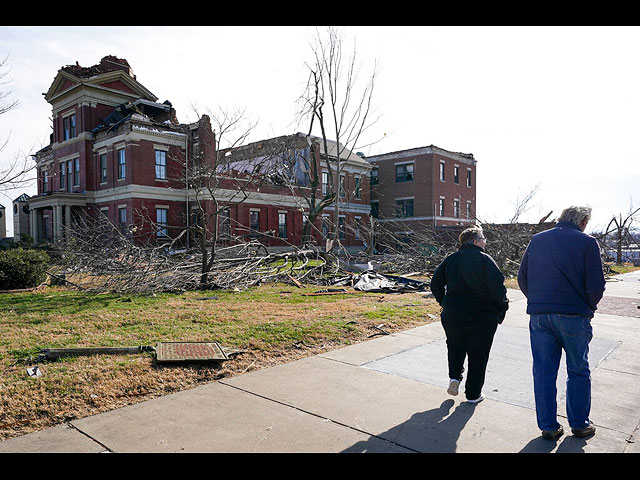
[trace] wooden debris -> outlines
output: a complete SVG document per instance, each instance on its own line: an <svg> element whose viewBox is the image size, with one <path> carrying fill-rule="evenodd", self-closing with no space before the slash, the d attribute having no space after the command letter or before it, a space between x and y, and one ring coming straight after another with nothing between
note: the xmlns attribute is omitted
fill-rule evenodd
<svg viewBox="0 0 640 480"><path fill-rule="evenodd" d="M303 285L297 280L290 275L288 273L287 276L298 288L303 288Z"/></svg>

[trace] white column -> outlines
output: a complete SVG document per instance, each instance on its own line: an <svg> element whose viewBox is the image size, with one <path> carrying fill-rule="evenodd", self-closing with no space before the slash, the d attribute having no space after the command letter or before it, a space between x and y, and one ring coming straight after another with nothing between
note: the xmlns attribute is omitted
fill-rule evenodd
<svg viewBox="0 0 640 480"><path fill-rule="evenodd" d="M66 233L65 231L66 238L68 238L70 234L71 226L71 206L69 205L65 205L65 223Z"/></svg>
<svg viewBox="0 0 640 480"><path fill-rule="evenodd" d="M37 209L33 208L30 208L29 218L30 226L30 232L29 232L35 243L37 243L37 233L38 235L37 228Z"/></svg>
<svg viewBox="0 0 640 480"><path fill-rule="evenodd" d="M62 240L62 206L58 205L54 205L53 209L54 211L53 219L54 221L54 241L58 241Z"/></svg>
<svg viewBox="0 0 640 480"><path fill-rule="evenodd" d="M32 236L34 241L37 245L41 238L42 226L42 208L36 208L31 211L33 225Z"/></svg>

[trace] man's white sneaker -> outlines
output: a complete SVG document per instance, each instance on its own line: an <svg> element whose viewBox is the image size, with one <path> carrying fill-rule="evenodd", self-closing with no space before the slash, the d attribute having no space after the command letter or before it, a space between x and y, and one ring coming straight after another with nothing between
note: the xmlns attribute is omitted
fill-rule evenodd
<svg viewBox="0 0 640 480"><path fill-rule="evenodd" d="M450 379L449 387L448 388L447 393L454 396L458 395L459 391L459 387L460 381L455 379Z"/></svg>
<svg viewBox="0 0 640 480"><path fill-rule="evenodd" d="M469 400L467 400L469 404L470 403L475 404L479 403L484 400L484 397L482 393L481 393L479 397L475 399Z"/></svg>

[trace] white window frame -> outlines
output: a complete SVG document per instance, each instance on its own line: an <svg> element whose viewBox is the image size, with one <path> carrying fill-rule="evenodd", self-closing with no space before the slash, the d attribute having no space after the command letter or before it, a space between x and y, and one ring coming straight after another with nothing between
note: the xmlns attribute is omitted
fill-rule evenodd
<svg viewBox="0 0 640 480"><path fill-rule="evenodd" d="M394 163L394 167L395 183L401 183L414 181L415 177L415 161L407 161L403 162ZM402 180L398 181L398 167L408 167L411 166L411 173L408 172L407 168L404 169L404 175ZM406 177L410 176L410 178Z"/></svg>
<svg viewBox="0 0 640 480"><path fill-rule="evenodd" d="M155 209L156 211L156 237L168 237L168 225L169 207L164 205L156 205Z"/></svg>
<svg viewBox="0 0 640 480"><path fill-rule="evenodd" d="M128 217L127 206L125 205L118 205L118 225L121 229L122 228L127 226ZM122 222L122 211L126 212L125 213L124 218L124 222Z"/></svg>
<svg viewBox="0 0 640 480"><path fill-rule="evenodd" d="M98 166L100 177L100 184L103 185L108 182L108 162L107 151L98 152ZM104 167L102 161L104 157Z"/></svg>
<svg viewBox="0 0 640 480"><path fill-rule="evenodd" d="M78 187L80 184L80 159L81 158L77 157L73 159L73 187Z"/></svg>
<svg viewBox="0 0 640 480"><path fill-rule="evenodd" d="M126 151L124 146L116 147L116 151L117 173L118 171L117 177L117 181L121 181L126 179ZM122 152L122 163L121 161L121 157L120 152Z"/></svg>
<svg viewBox="0 0 640 480"><path fill-rule="evenodd" d="M379 218L380 214L380 207L379 200L371 200L370 203L370 213L373 217L374 218ZM374 203L376 204L377 208L376 207L377 217L374 215L373 214L373 209L372 207Z"/></svg>
<svg viewBox="0 0 640 480"><path fill-rule="evenodd" d="M287 225L287 212L285 211L279 211L278 214L278 238L288 238ZM284 217L284 223L281 222Z"/></svg>
<svg viewBox="0 0 640 480"><path fill-rule="evenodd" d="M67 165L66 161L63 161L59 162L59 173L60 179L59 186L59 190L63 191L66 190L67 173L66 172Z"/></svg>
<svg viewBox="0 0 640 480"><path fill-rule="evenodd" d="M167 151L163 149L155 148L154 151L154 164L155 180L167 180L167 164L166 159L167 155ZM158 163L159 158L158 154L161 154L160 159L163 163Z"/></svg>
<svg viewBox="0 0 640 480"><path fill-rule="evenodd" d="M261 213L260 209L252 208L251 207L249 214L249 224L250 234L254 235L257 234L260 230L260 213ZM257 214L257 228L253 228L252 217L253 214Z"/></svg>
<svg viewBox="0 0 640 480"><path fill-rule="evenodd" d="M63 141L69 140L73 138L77 137L77 117L75 111L72 111L62 115L62 125L63 133L62 137ZM67 119L69 127L68 130L66 127ZM67 137L67 130L69 133Z"/></svg>

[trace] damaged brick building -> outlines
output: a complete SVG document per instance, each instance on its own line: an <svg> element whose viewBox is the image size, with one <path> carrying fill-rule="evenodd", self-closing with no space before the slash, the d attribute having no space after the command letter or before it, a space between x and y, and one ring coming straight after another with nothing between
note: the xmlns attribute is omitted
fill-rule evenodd
<svg viewBox="0 0 640 480"><path fill-rule="evenodd" d="M52 108L53 129L49 145L36 153L38 193L28 199L30 233L35 241L63 239L81 217L103 215L138 242L167 241L179 237L188 243L190 236L180 234L214 212L218 225L212 230L229 238L259 238L267 247L299 243L303 224L309 213L301 199L309 196L308 166L301 170L302 175L293 184L283 184L270 171L259 182L240 184L250 174L227 160L237 158L233 154L220 157L209 118L204 114L196 123L180 124L170 101L159 103L158 98L138 81L127 61L107 55L96 65L89 67L74 65L62 67L44 96ZM343 225L369 221L369 162L347 150L339 154L343 167L340 181L345 190L354 193L339 204L340 239L344 246L357 248L362 245L357 228L348 231ZM334 161L337 149L334 142L326 153L317 139L296 134L291 139L304 140L297 152L308 164ZM198 189L189 173L202 164L212 165L215 173L207 182L215 182L214 188ZM337 206L333 205L316 220L312 234L321 245L327 232L327 218ZM257 142L244 148L251 148L265 142Z"/></svg>

